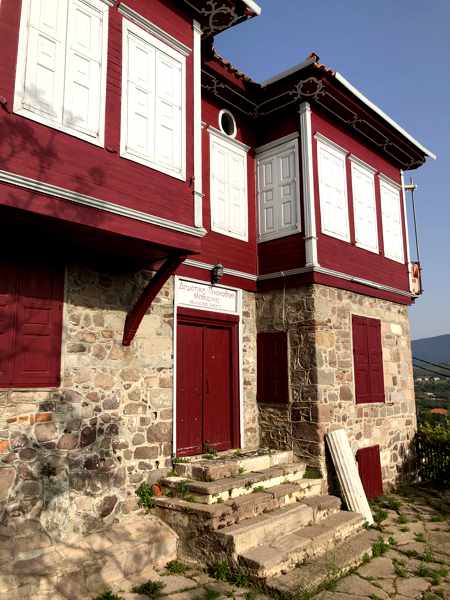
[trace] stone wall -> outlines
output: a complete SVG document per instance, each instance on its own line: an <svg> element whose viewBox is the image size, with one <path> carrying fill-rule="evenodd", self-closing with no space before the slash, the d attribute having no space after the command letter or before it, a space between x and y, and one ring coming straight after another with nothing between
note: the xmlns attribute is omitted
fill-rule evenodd
<svg viewBox="0 0 450 600"><path fill-rule="evenodd" d="M324 433L341 426L347 430L353 450L376 444L380 444L383 479L386 484L393 484L408 467L409 444L416 428L415 405L408 315L406 306L324 286L311 285L296 289L278 290L259 294L257 300L257 322L259 331L288 330L290 366L290 397L286 406L280 408L273 406L260 406L261 443L270 442L276 447L291 447L313 465L325 467ZM354 387L351 318L352 314L380 319L381 323L385 388L385 404L356 405Z"/></svg>
<svg viewBox="0 0 450 600"><path fill-rule="evenodd" d="M73 535L87 533L136 508L135 490L142 481L159 479L162 469L171 468L172 441L173 351L173 279L166 284L155 299L149 312L144 318L130 347L121 346L126 313L145 286L152 274L146 272L114 274L95 270L79 264L70 264L66 271L66 276L62 355L62 380L59 390L0 390L0 524L24 517L38 519L45 531L55 539L65 539ZM243 369L245 445L250 448L258 446L258 420L256 402L256 347L255 294L243 293Z"/></svg>

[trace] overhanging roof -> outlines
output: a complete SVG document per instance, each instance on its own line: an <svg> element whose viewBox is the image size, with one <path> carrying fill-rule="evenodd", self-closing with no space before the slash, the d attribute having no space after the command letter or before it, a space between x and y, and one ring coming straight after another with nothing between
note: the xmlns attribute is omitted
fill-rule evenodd
<svg viewBox="0 0 450 600"><path fill-rule="evenodd" d="M194 12L201 25L204 36L212 36L233 26L261 14L261 7L253 0L183 0Z"/></svg>

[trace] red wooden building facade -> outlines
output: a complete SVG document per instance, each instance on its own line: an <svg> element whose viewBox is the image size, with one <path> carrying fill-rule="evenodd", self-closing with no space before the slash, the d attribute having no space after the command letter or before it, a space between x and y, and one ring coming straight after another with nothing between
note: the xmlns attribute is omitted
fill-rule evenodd
<svg viewBox="0 0 450 600"><path fill-rule="evenodd" d="M64 390L74 377L61 375L65 358L60 334L70 316L64 310L70 294L64 283L64 266L75 260L133 276L143 268L157 272L153 279L129 296L119 336L125 348L139 343L140 325L173 276L172 344L170 442L154 437L159 449L152 458L159 462L174 453L184 455L258 445L260 441L256 412L256 371L274 368L274 378L258 373L260 404L293 403L290 390L293 363L291 334L279 326L268 331L257 314L266 294L322 286L397 305L408 305L414 300L402 171L419 167L431 153L314 54L298 67L258 85L214 53L213 35L261 12L252 0L222 0L212 9L199 1L125 0L58 0L56 11L52 0L2 0L0 7L0 218L3 232L0 265L0 388L8 391ZM354 404L384 403L382 326L368 315L353 315ZM136 449L127 461L146 454Z"/></svg>

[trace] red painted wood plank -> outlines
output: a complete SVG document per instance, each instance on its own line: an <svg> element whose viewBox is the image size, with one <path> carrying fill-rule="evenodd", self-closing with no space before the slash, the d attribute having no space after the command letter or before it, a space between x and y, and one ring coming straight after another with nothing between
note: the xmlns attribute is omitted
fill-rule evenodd
<svg viewBox="0 0 450 600"><path fill-rule="evenodd" d="M377 497L383 495L383 488L379 445L369 447L361 448L357 451L356 456L360 478L366 495L369 500Z"/></svg>

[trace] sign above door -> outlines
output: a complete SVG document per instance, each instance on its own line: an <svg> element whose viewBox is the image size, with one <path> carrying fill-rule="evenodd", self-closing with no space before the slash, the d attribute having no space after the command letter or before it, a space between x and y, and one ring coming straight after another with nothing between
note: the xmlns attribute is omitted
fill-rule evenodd
<svg viewBox="0 0 450 600"><path fill-rule="evenodd" d="M175 289L177 305L191 308L235 314L239 313L239 290L219 286L215 286L182 278L176 278Z"/></svg>

